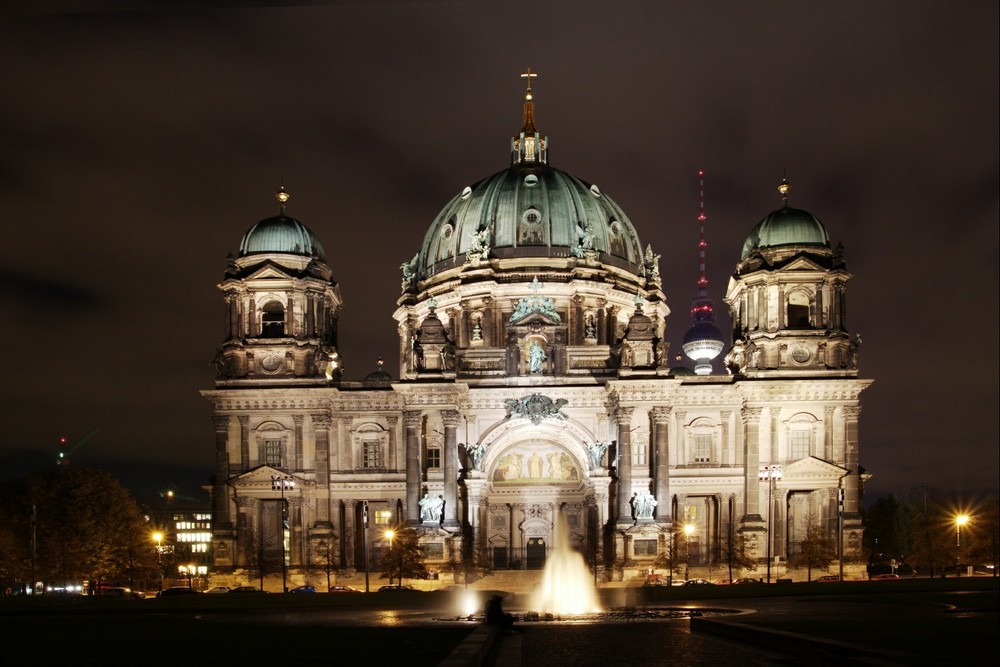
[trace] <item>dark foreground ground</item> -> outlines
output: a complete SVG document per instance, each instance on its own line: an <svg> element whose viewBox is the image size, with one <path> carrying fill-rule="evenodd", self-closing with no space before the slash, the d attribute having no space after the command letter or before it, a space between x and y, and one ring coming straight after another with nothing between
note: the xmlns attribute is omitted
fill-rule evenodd
<svg viewBox="0 0 1000 667"><path fill-rule="evenodd" d="M652 622L641 620L594 624L524 623L516 637L504 635L489 660L499 667L518 665L589 665L772 664L994 665L1000 663L1000 630L997 581L993 579L772 586L753 591L740 587L707 587L703 590L634 590L607 595L606 607L685 608L706 613L703 618ZM440 664L479 624L458 618L461 592L347 595L209 595L157 600L119 600L92 598L0 599L0 665L37 664L108 665L307 664L431 666ZM505 606L518 612L522 601L514 595ZM738 613L715 616L714 608Z"/></svg>

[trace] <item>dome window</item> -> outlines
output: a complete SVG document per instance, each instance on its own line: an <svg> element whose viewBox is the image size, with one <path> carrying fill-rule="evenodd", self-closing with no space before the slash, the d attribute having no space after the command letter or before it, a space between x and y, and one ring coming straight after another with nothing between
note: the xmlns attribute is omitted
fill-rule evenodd
<svg viewBox="0 0 1000 667"><path fill-rule="evenodd" d="M272 301L264 305L261 311L261 337L268 338L282 337L285 335L284 308L280 302Z"/></svg>
<svg viewBox="0 0 1000 667"><path fill-rule="evenodd" d="M454 227L449 222L442 227L441 232L441 237L444 239L449 239L452 235L454 231Z"/></svg>
<svg viewBox="0 0 1000 667"><path fill-rule="evenodd" d="M615 220L611 220L610 229L611 233L615 236L621 236L621 226L619 222Z"/></svg>
<svg viewBox="0 0 1000 667"><path fill-rule="evenodd" d="M810 309L809 296L805 293L801 291L795 291L788 295L787 302L787 326L791 329L806 329L811 327L810 316Z"/></svg>
<svg viewBox="0 0 1000 667"><path fill-rule="evenodd" d="M538 182L538 177L533 174L527 174L524 179L524 184L528 187L534 187Z"/></svg>
<svg viewBox="0 0 1000 667"><path fill-rule="evenodd" d="M591 184L590 189L591 194L595 197L601 197L601 193L597 185L592 185Z"/></svg>
<svg viewBox="0 0 1000 667"><path fill-rule="evenodd" d="M537 224L541 220L541 216L538 210L533 208L527 210L523 215L523 219L525 223L530 224Z"/></svg>
<svg viewBox="0 0 1000 667"><path fill-rule="evenodd" d="M462 200L466 200L470 197L472 193L472 189L470 186L466 186L462 192L461 194L461 198Z"/></svg>

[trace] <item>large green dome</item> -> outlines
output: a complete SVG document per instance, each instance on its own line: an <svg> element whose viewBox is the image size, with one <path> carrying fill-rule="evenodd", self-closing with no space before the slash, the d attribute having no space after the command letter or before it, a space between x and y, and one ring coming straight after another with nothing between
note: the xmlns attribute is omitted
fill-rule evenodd
<svg viewBox="0 0 1000 667"><path fill-rule="evenodd" d="M741 259L745 259L756 248L765 248L796 245L830 247L827 232L823 224L809 212L786 206L771 213L758 223L747 237L743 247Z"/></svg>
<svg viewBox="0 0 1000 667"><path fill-rule="evenodd" d="M493 258L565 258L573 255L583 236L587 236L599 261L636 273L641 273L642 257L639 239L631 222L619 206L597 188L542 162L521 162L466 188L443 208L426 233L419 256L418 268L421 279L462 264L473 247L477 233L488 229L490 245L489 256Z"/></svg>
<svg viewBox="0 0 1000 667"><path fill-rule="evenodd" d="M239 256L264 253L280 253L302 255L318 258L325 261L325 251L315 235L304 225L296 219L283 215L279 215L259 222L248 230L241 241Z"/></svg>

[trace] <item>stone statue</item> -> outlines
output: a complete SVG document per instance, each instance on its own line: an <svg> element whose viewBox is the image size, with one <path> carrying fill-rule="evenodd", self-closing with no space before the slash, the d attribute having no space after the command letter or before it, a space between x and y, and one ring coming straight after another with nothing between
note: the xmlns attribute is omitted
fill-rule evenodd
<svg viewBox="0 0 1000 667"><path fill-rule="evenodd" d="M420 514L422 522L436 522L440 521L441 515L441 509L443 505L443 500L438 496L431 496L427 492L419 502L421 510Z"/></svg>
<svg viewBox="0 0 1000 667"><path fill-rule="evenodd" d="M647 245L643 262L643 266L645 273L645 277L651 280L658 280L660 276L659 271L658 264L661 256L652 252L651 245Z"/></svg>
<svg viewBox="0 0 1000 667"><path fill-rule="evenodd" d="M415 285L417 280L417 274L418 252L409 262L403 262L400 267L403 274L401 289L406 290Z"/></svg>
<svg viewBox="0 0 1000 667"><path fill-rule="evenodd" d="M476 443L466 446L466 451L471 461L473 470L481 470L481 464L486 452L486 447L480 443Z"/></svg>
<svg viewBox="0 0 1000 667"><path fill-rule="evenodd" d="M654 509L658 502L648 491L639 491L633 498L633 505L635 512L636 519L652 519Z"/></svg>
<svg viewBox="0 0 1000 667"><path fill-rule="evenodd" d="M454 345L450 342L447 342L442 348L440 352L441 361L443 370L454 370L455 366L456 357Z"/></svg>
<svg viewBox="0 0 1000 667"><path fill-rule="evenodd" d="M471 241L469 251L470 254L477 254L482 258L488 257L490 249L490 232L488 228L484 228L475 232L469 234Z"/></svg>
<svg viewBox="0 0 1000 667"><path fill-rule="evenodd" d="M609 446L609 442L592 442L587 445L588 450L591 460L592 468L601 468L603 458Z"/></svg>
<svg viewBox="0 0 1000 667"><path fill-rule="evenodd" d="M594 239L593 226L590 224L577 223L577 228L578 242L572 251L575 257L581 258L594 251Z"/></svg>
<svg viewBox="0 0 1000 667"><path fill-rule="evenodd" d="M543 363L546 358L546 354L543 348L538 341L533 340L529 346L529 365L530 373L535 374L541 373L543 369Z"/></svg>
<svg viewBox="0 0 1000 667"><path fill-rule="evenodd" d="M631 368L634 363L634 356L632 348L627 340L622 339L619 344L618 350L619 362L619 368Z"/></svg>
<svg viewBox="0 0 1000 667"><path fill-rule="evenodd" d="M596 338L596 331L594 319L592 315L588 315L586 320L585 337L589 339Z"/></svg>

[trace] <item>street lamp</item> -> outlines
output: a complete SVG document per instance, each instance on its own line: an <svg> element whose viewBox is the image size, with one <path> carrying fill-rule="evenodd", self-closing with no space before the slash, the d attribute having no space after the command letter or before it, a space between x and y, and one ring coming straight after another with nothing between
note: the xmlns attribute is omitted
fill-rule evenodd
<svg viewBox="0 0 1000 667"><path fill-rule="evenodd" d="M279 490L281 501L281 553L282 575L282 588L283 592L287 593L287 563L286 540L286 532L288 528L288 520L287 503L285 497L285 489L294 489L294 478L290 475L272 476L272 490Z"/></svg>
<svg viewBox="0 0 1000 667"><path fill-rule="evenodd" d="M759 471L759 481L767 480L768 484L768 502L767 525L767 582L771 584L772 539L772 512L773 506L772 497L774 492L775 480L783 478L783 472L780 465L773 465L769 466L762 466Z"/></svg>
<svg viewBox="0 0 1000 667"><path fill-rule="evenodd" d="M391 559L392 550L393 540L395 536L395 531L391 529L384 530L384 537L388 540L389 546L389 555ZM392 573L390 569L389 585L392 585L393 579Z"/></svg>
<svg viewBox="0 0 1000 667"><path fill-rule="evenodd" d="M956 546L961 548L961 532L962 526L966 525L969 522L970 518L967 514L961 514L955 517L956 531Z"/></svg>
<svg viewBox="0 0 1000 667"><path fill-rule="evenodd" d="M686 523L683 527L683 531L685 535L685 547L686 551L685 564L685 581L689 581L690 555L690 542L691 536L695 533L696 527L690 523Z"/></svg>
<svg viewBox="0 0 1000 667"><path fill-rule="evenodd" d="M163 578L163 573L161 563L161 558L162 542L164 535L161 531L154 531L151 535L152 539L156 544L157 566L159 577L159 590L162 590Z"/></svg>

